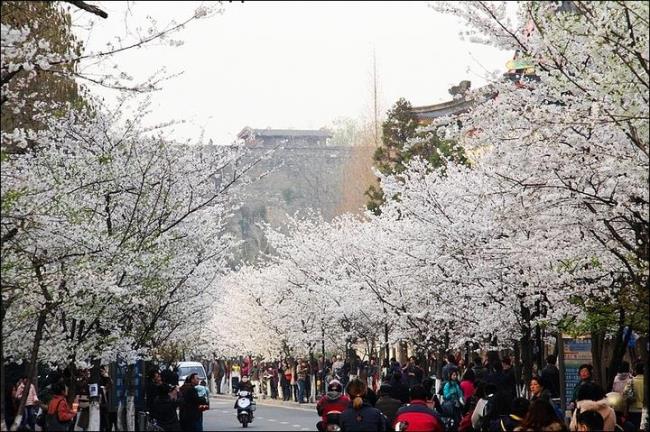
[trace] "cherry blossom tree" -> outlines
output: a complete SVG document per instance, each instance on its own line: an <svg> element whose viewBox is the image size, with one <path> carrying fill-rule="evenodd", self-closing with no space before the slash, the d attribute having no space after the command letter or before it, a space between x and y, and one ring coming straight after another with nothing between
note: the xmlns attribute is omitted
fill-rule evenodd
<svg viewBox="0 0 650 432"><path fill-rule="evenodd" d="M573 219L581 241L597 242L606 255L599 254L593 265L614 273L605 293L595 294L590 284L586 284L582 295L583 307L588 308L601 301L603 294L618 305L615 353L611 368L616 370L626 344L623 332L625 325L647 333L647 306L649 217L648 212L648 99L648 4L641 2L600 2L522 3L518 10L520 26L516 27L507 20L505 3L469 2L462 4L442 4L435 8L459 16L469 23L477 40L511 50L517 49L534 62L538 80L521 83L517 87L502 83L493 85L499 97L480 105L469 114L459 117L463 127L455 132L466 149L486 149L484 158L493 168L493 175L510 187L523 191L537 190L542 197L553 196L569 218Z"/></svg>
<svg viewBox="0 0 650 432"><path fill-rule="evenodd" d="M157 31L153 26L145 37L96 53L80 52L71 44L67 51L55 50L38 35L30 35L30 28L2 24L2 110L16 111L29 104L35 122L2 132L2 282L3 360L28 361L30 379L35 373L37 362L78 365L90 360L114 360L118 354L128 362L148 356L159 343L193 337L197 324L187 318L187 311L197 310L196 319L204 319L205 303L214 296L214 279L224 271L233 241L224 233L225 221L232 211L231 191L254 162L241 162L245 150L240 146L178 145L165 139L163 125L145 128L141 122L148 109L147 101L142 101L135 112L126 112L130 97L123 96L116 107L108 107L88 94L81 106L53 99L46 94L26 94L23 90L43 73L66 78L85 78L74 66L86 61L110 58L113 54L161 40L193 20L209 15L211 10L202 6L188 20ZM155 89L155 80L129 87L119 83L128 75L107 75L98 84L139 93ZM78 7L96 14L97 9L83 2L72 2ZM26 402L23 396L19 413ZM14 427L21 422L18 415Z"/></svg>

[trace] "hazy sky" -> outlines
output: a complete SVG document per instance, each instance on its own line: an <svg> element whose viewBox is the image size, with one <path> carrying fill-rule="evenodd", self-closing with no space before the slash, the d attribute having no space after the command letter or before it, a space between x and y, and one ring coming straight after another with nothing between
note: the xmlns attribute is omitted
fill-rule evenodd
<svg viewBox="0 0 650 432"><path fill-rule="evenodd" d="M206 137L228 144L245 125L255 128L321 128L339 117L370 117L372 102L372 57L375 50L382 112L386 111L399 97L406 97L414 106L431 104L451 99L446 89L464 79L470 79L475 87L483 85L488 71L504 71L506 62L513 54L461 40L459 34L462 28L457 18L438 14L424 2L403 2L225 2L223 14L191 23L172 38L185 41L181 47L158 46L126 52L115 57L122 71L142 79L164 66L169 73L184 72L181 76L164 83L162 91L153 95L152 122L183 119L188 123L173 128L172 137L181 140L198 137L203 127ZM108 19L98 21L85 41L90 49L99 49L116 36L124 37L126 31L134 32L137 26L147 27L146 15L153 17L162 28L173 19L180 21L191 15L200 2L128 2L132 16L125 20L126 2L94 2L109 13ZM115 94L101 92L109 101Z"/></svg>

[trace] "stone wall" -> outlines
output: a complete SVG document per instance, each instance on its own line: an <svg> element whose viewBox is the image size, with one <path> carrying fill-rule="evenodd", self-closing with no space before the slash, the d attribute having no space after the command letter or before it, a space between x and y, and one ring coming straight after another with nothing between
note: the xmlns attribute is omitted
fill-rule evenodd
<svg viewBox="0 0 650 432"><path fill-rule="evenodd" d="M359 155L359 147L334 147L309 145L298 140L275 150L269 159L261 161L249 174L249 178L256 178L262 174L267 173L260 179L246 186L238 199L244 204L230 225L230 231L238 238L244 241L234 264L241 262L253 263L258 258L261 252L271 252L261 230L256 224L265 221L275 228L283 228L289 215L305 213L308 209L319 210L326 220L330 220L352 206L342 206L346 184L354 174L348 171L364 169L369 172L371 163L370 158L360 164L350 164L350 161ZM251 148L251 158L258 159L275 146L268 145L258 145ZM363 207L365 200L362 193L357 193L358 207Z"/></svg>

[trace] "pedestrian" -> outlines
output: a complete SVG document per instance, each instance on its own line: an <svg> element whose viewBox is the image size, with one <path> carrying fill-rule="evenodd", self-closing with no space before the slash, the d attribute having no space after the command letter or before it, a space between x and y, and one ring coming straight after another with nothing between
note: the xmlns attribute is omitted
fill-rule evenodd
<svg viewBox="0 0 650 432"><path fill-rule="evenodd" d="M426 397L426 392L423 386L419 385L415 385L409 390L410 396L410 401L409 405L400 408L397 412L392 427L395 428L398 424L402 423L406 424L407 430L429 432L443 432L444 428L442 423L439 417L432 409L427 406Z"/></svg>
<svg viewBox="0 0 650 432"><path fill-rule="evenodd" d="M222 394L222 383L225 373L225 366L223 360L215 360L213 368L213 375L215 379L216 394Z"/></svg>
<svg viewBox="0 0 650 432"><path fill-rule="evenodd" d="M450 353L451 354L448 354L446 359L447 363L443 366L442 371L442 375L443 381L445 381L449 380L450 373L454 370L458 371L458 366L455 364L456 360L454 355Z"/></svg>
<svg viewBox="0 0 650 432"><path fill-rule="evenodd" d="M30 383L27 397L24 408L23 415L21 422L21 426L26 426L33 430L35 429L36 412L39 406L39 401L34 383ZM28 382L27 376L23 375L19 380L15 395L15 398L20 402Z"/></svg>
<svg viewBox="0 0 650 432"><path fill-rule="evenodd" d="M402 376L406 378L406 383L409 388L415 385L421 384L424 375L423 370L417 365L416 356L411 356L408 361L407 365L402 369Z"/></svg>
<svg viewBox="0 0 650 432"><path fill-rule="evenodd" d="M464 404L463 393L458 382L458 374L457 370L451 370L449 378L445 384L443 390L443 396L444 400L442 404L442 411L445 416L456 420L457 424L461 417L461 409Z"/></svg>
<svg viewBox="0 0 650 432"><path fill-rule="evenodd" d="M298 359L297 366L297 380L298 394L297 398L299 404L306 403L305 399L306 385L307 375L308 371L306 362L302 359Z"/></svg>
<svg viewBox="0 0 650 432"><path fill-rule="evenodd" d="M475 380L475 375L473 369L467 368L460 383L460 387L463 393L463 397L465 401L469 401L473 395L476 389L474 384Z"/></svg>
<svg viewBox="0 0 650 432"><path fill-rule="evenodd" d="M16 416L19 406L19 400L15 397L20 380L16 382L8 384L5 390L5 405L4 409L5 413L5 422L8 430L10 429Z"/></svg>
<svg viewBox="0 0 650 432"><path fill-rule="evenodd" d="M200 407L202 405L202 400L198 395L196 388L200 381L197 373L191 373L186 379L180 390L181 395L179 423L182 431L197 431L202 432L203 428L203 415Z"/></svg>
<svg viewBox="0 0 650 432"><path fill-rule="evenodd" d="M278 369L275 363L272 364L270 368L269 366L268 372L271 376L270 378L271 394L271 398L274 399L278 399L278 386L279 376Z"/></svg>
<svg viewBox="0 0 650 432"><path fill-rule="evenodd" d="M53 396L48 405L46 419L46 430L49 432L67 432L73 426L75 417L76 417L78 408L78 395L70 409L67 400L67 389L64 383L60 381L51 385Z"/></svg>
<svg viewBox="0 0 650 432"><path fill-rule="evenodd" d="M154 399L158 396L159 392L159 387L162 383L162 379L160 371L156 368L151 371L149 375L149 379L145 387L145 407L147 412L151 412L152 406ZM176 385L179 383L177 381Z"/></svg>
<svg viewBox="0 0 650 432"><path fill-rule="evenodd" d="M90 399L89 392L90 370L86 368L81 369L77 378L76 386L78 399L78 414L76 427L84 431L88 430L90 415Z"/></svg>
<svg viewBox="0 0 650 432"><path fill-rule="evenodd" d="M604 421L601 415L594 411L587 411L582 413L578 414L577 419L577 427L576 431L582 432L593 431L604 431Z"/></svg>
<svg viewBox="0 0 650 432"><path fill-rule="evenodd" d="M612 387L612 391L623 395L625 389L628 384L631 384L633 378L630 372L630 364L626 361L622 361L618 369L618 371L614 379Z"/></svg>
<svg viewBox="0 0 650 432"><path fill-rule="evenodd" d="M377 365L376 360L373 356L370 360L368 367L368 377L370 381L370 386L373 390L377 390L379 386L379 375L380 375L378 366Z"/></svg>
<svg viewBox="0 0 650 432"><path fill-rule="evenodd" d="M259 396L262 390L260 375L260 366L258 360L254 360L251 364L249 375L252 384L254 389L253 394Z"/></svg>
<svg viewBox="0 0 650 432"><path fill-rule="evenodd" d="M117 431L117 404L115 400L113 389L113 382L109 374L106 366L100 366L100 390L101 388L100 397L100 430L110 432L114 426Z"/></svg>
<svg viewBox="0 0 650 432"><path fill-rule="evenodd" d="M619 430L623 432L630 432L640 430L632 422L628 420L626 413L627 406L626 402L621 394L617 392L610 392L606 394L606 398L609 406L614 410L616 417L616 430Z"/></svg>
<svg viewBox="0 0 650 432"><path fill-rule="evenodd" d="M385 383L380 386L379 393L379 397L374 407L381 411L387 419L387 430L392 431L397 412L403 404L400 400L391 397L391 392L392 388L389 384Z"/></svg>
<svg viewBox="0 0 650 432"><path fill-rule="evenodd" d="M163 369L160 373L162 383L167 384L171 386L178 386L179 382L178 367L170 365L168 367Z"/></svg>
<svg viewBox="0 0 650 432"><path fill-rule="evenodd" d="M409 399L409 391L408 386L403 383L401 371L393 372L391 380L389 384L391 385L391 397L400 400L403 404L408 403Z"/></svg>
<svg viewBox="0 0 650 432"><path fill-rule="evenodd" d="M539 399L532 402L527 414L520 426L515 429L516 431L535 432L563 432L567 431L566 425L556 416L554 407L547 400Z"/></svg>
<svg viewBox="0 0 650 432"><path fill-rule="evenodd" d="M297 370L297 365L295 360L291 359L290 362L290 370L291 372L290 381L292 392L291 392L294 402L298 402L298 393Z"/></svg>
<svg viewBox="0 0 650 432"><path fill-rule="evenodd" d="M550 402L551 402L551 394L549 390L545 389L543 381L540 377L535 376L531 378L529 385L530 393L530 400L531 402L536 400L542 398Z"/></svg>
<svg viewBox="0 0 650 432"><path fill-rule="evenodd" d="M386 431L386 420L382 413L363 399L367 391L367 385L359 379L352 379L347 386L346 391L352 402L351 402L346 410L340 415L340 425L343 432L371 431L382 432Z"/></svg>
<svg viewBox="0 0 650 432"><path fill-rule="evenodd" d="M641 416L644 405L644 365L642 362L638 362L635 367L635 375L632 381L631 390L631 395L628 391L629 415L629 420L636 426L637 430L640 430L641 424Z"/></svg>
<svg viewBox="0 0 650 432"><path fill-rule="evenodd" d="M509 414L500 416L497 420L496 425L490 425L490 429L505 432L512 432L520 426L526 416L530 406L530 402L527 398L518 397L513 400Z"/></svg>
<svg viewBox="0 0 650 432"><path fill-rule="evenodd" d="M613 432L616 424L616 415L614 410L610 407L603 390L601 386L593 382L584 382L580 387L577 395L576 408L573 413L570 425L570 429L573 431L577 430L577 414L587 411L597 411L603 417L604 423L604 430Z"/></svg>
<svg viewBox="0 0 650 432"><path fill-rule="evenodd" d="M546 364L545 368L541 371L541 377L545 388L549 390L552 398L560 398L560 377L559 370L556 365L557 357L553 354L551 354L546 357Z"/></svg>
<svg viewBox="0 0 650 432"><path fill-rule="evenodd" d="M476 354L475 354L473 358L473 365L472 369L474 373L476 381L477 380L484 380L487 374L487 369L483 366L483 361L480 355Z"/></svg>
<svg viewBox="0 0 650 432"><path fill-rule="evenodd" d="M291 379L292 375L289 363L285 360L284 366L281 371L280 375L282 391L283 401L291 401Z"/></svg>
<svg viewBox="0 0 650 432"><path fill-rule="evenodd" d="M575 407L575 404L577 400L578 392L581 386L586 383L592 382L592 376L593 366L590 364L583 364L579 366L578 372L580 380L576 385L572 393L572 397L571 402L569 407L572 411Z"/></svg>
<svg viewBox="0 0 650 432"><path fill-rule="evenodd" d="M488 430L490 422L496 419L501 415L496 408L497 387L491 383L479 381L475 395L478 399L476 406L472 413L471 420L472 426L474 430L479 431Z"/></svg>
<svg viewBox="0 0 650 432"><path fill-rule="evenodd" d="M152 418L156 421L157 425L165 431L177 431L182 429L178 418L177 409L179 406L178 391L178 387L163 383L158 388L159 393L153 401L151 414Z"/></svg>

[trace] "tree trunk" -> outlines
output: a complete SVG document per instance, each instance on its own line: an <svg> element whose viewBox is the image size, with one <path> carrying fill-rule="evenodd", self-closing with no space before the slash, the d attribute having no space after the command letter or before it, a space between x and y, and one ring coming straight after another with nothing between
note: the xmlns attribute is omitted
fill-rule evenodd
<svg viewBox="0 0 650 432"><path fill-rule="evenodd" d="M631 336L632 330L629 325L625 331L625 311L622 307L619 311L619 325L614 342L613 354L607 371L605 385L602 387L607 391L612 388L613 381L621 365Z"/></svg>
<svg viewBox="0 0 650 432"><path fill-rule="evenodd" d="M520 343L521 350L522 372L522 376L525 383L528 383L532 377L533 363L533 342L531 338L530 332L530 328L524 327L523 330L523 334Z"/></svg>
<svg viewBox="0 0 650 432"><path fill-rule="evenodd" d="M125 410L124 403L122 399L120 399L118 403L117 416L117 428L120 432L121 431L127 430L125 422Z"/></svg>
<svg viewBox="0 0 650 432"><path fill-rule="evenodd" d="M6 424L5 417L6 413L5 412L6 397L7 393L6 388L6 371L4 355L4 349L0 345L0 389L2 392L0 396L0 428L4 428Z"/></svg>
<svg viewBox="0 0 650 432"><path fill-rule="evenodd" d="M514 356L513 367L515 376L516 388L516 393L517 397L521 397L523 393L524 394L522 386L522 372L521 353L519 341L514 343L513 356Z"/></svg>
<svg viewBox="0 0 650 432"><path fill-rule="evenodd" d="M48 308L47 307L39 312L30 361L27 373L27 382L25 385L18 409L16 417L11 427L12 431L16 431L22 421L22 420L27 398L33 381L33 377L36 375L36 370L40 345L42 338L48 312Z"/></svg>
<svg viewBox="0 0 650 432"><path fill-rule="evenodd" d="M135 418L136 414L135 409L135 397L132 395L127 396L126 417L126 426L128 431L135 431Z"/></svg>
<svg viewBox="0 0 650 432"><path fill-rule="evenodd" d="M91 396L89 399L90 403L89 408L89 423L88 430L100 430L100 396L101 392L100 385L100 359L93 359L93 365L91 373L91 384L95 384L97 389L97 396Z"/></svg>
<svg viewBox="0 0 650 432"><path fill-rule="evenodd" d="M593 380L605 388L606 376L603 358L605 338L605 332L601 329L591 330L591 349L593 369Z"/></svg>
<svg viewBox="0 0 650 432"><path fill-rule="evenodd" d="M134 379L135 371L135 364L129 364L127 368L126 387L127 392L126 403L126 424L127 430L131 431L135 430L135 377Z"/></svg>

